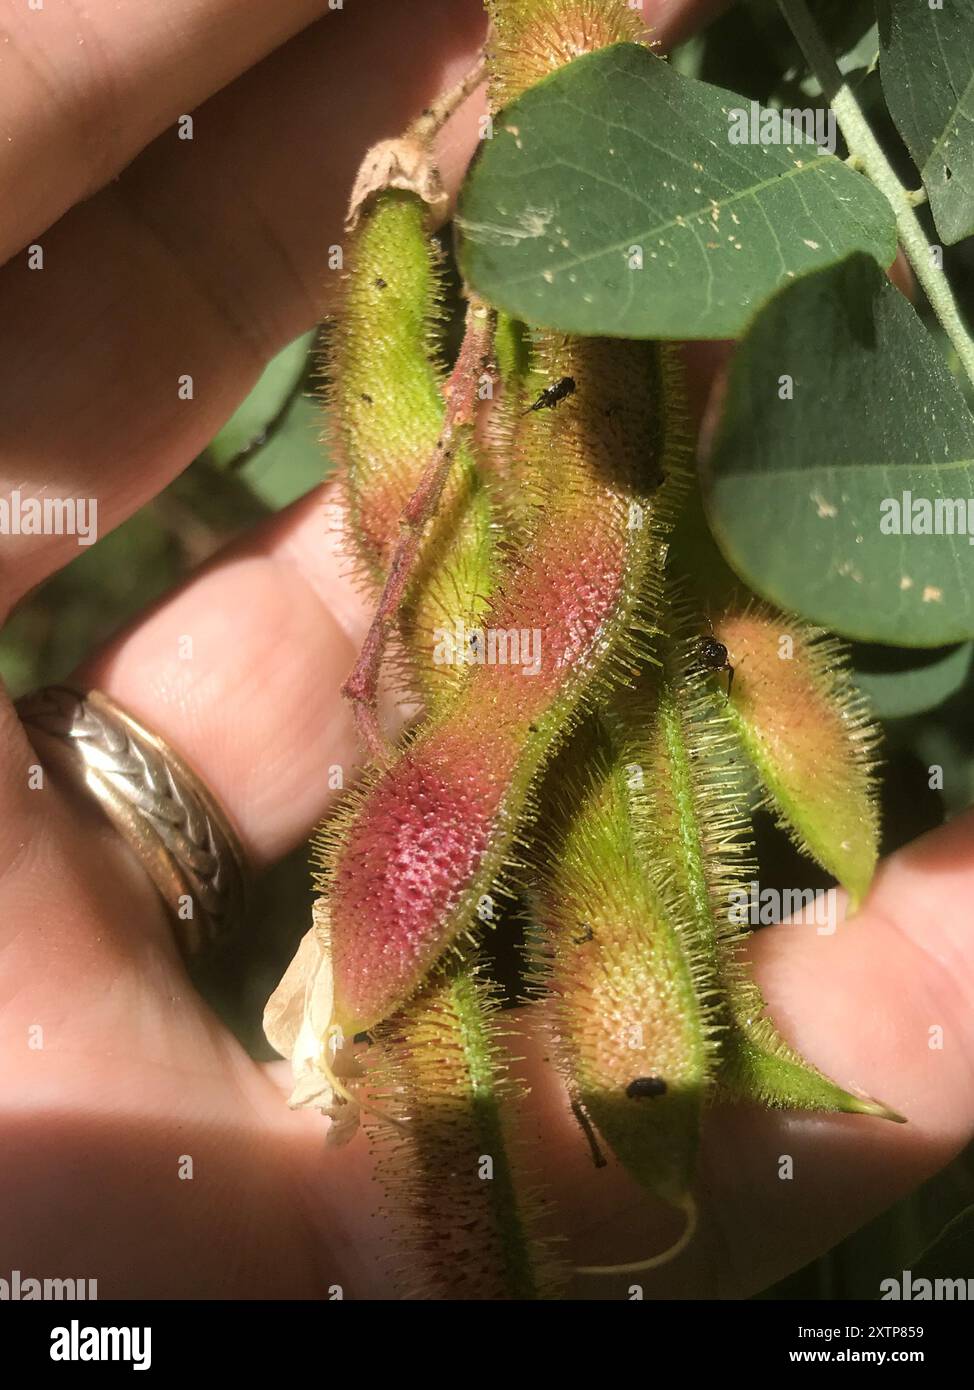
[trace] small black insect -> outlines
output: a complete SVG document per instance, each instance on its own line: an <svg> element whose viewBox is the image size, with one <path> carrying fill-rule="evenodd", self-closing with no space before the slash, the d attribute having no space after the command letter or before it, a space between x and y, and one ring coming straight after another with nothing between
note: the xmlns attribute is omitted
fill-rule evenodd
<svg viewBox="0 0 974 1390"><path fill-rule="evenodd" d="M371 406L375 403L372 396L366 393L361 393L360 398L364 403Z"/></svg>
<svg viewBox="0 0 974 1390"><path fill-rule="evenodd" d="M659 1077L643 1077L637 1078L630 1082L626 1089L626 1096L632 1099L655 1098L667 1094L667 1083Z"/></svg>
<svg viewBox="0 0 974 1390"><path fill-rule="evenodd" d="M575 392L576 388L575 378L565 377L542 390L537 400L521 414L531 413L546 408L553 408L561 401Z"/></svg>
<svg viewBox="0 0 974 1390"><path fill-rule="evenodd" d="M380 276L376 276L374 283L377 289L384 290L387 286L387 282Z"/></svg>
<svg viewBox="0 0 974 1390"><path fill-rule="evenodd" d="M581 945L586 944L594 939L594 932L591 926L587 923L583 923L579 932L577 935L572 936L571 941L576 945Z"/></svg>
<svg viewBox="0 0 974 1390"><path fill-rule="evenodd" d="M727 696L730 697L734 676L734 668L729 661L727 647L714 636L710 635L701 638L698 647L699 659L708 671L717 672L726 670L728 674Z"/></svg>

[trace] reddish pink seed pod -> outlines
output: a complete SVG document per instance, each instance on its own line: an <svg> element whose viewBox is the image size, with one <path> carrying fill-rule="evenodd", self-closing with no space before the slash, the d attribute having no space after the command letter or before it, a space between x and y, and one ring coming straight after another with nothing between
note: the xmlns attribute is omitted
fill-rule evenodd
<svg viewBox="0 0 974 1390"><path fill-rule="evenodd" d="M501 633L504 639L471 666L455 697L436 713L390 767L381 771L324 848L322 887L329 900L336 995L336 1020L347 1034L367 1029L405 1001L456 936L479 924L478 906L507 861L537 773L581 708L623 668L633 631L655 620L661 547L678 489L686 433L668 379L675 368L656 345L618 340L552 340L547 347L547 373L553 382L570 375L578 384L572 396L532 415L524 437L543 501L529 543L495 593L484 620L484 643ZM528 634L532 660L512 661L511 634Z"/></svg>

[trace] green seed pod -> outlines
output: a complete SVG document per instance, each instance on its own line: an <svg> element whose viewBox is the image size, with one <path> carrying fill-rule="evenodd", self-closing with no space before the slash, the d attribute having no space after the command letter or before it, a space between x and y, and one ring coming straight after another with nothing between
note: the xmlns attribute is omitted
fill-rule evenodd
<svg viewBox="0 0 974 1390"><path fill-rule="evenodd" d="M559 1063L572 1093L621 1162L656 1196L688 1211L703 1106L716 1074L717 974L711 952L700 947L694 918L677 896L662 891L652 875L645 832L649 820L641 770L620 738L618 727L594 718L574 737L546 777L537 843L542 865L536 901L538 977L548 995L545 1007L554 1036Z"/></svg>
<svg viewBox="0 0 974 1390"><path fill-rule="evenodd" d="M728 713L738 736L761 781L779 821L799 847L848 888L853 911L869 889L878 856L879 826L875 780L878 731L869 717L865 701L851 681L842 643L795 618L777 614L765 604L756 601L726 611L714 620L713 636L724 645L734 676Z"/></svg>
<svg viewBox="0 0 974 1390"><path fill-rule="evenodd" d="M348 272L326 362L331 450L340 463L340 479L348 510L351 553L366 584L375 592L383 584L399 534L399 521L444 428L444 370L438 356L443 293L439 251L429 234L427 204L414 192L386 188L368 200L351 235ZM419 570L399 619L405 649L427 656L433 650L439 630L453 627L461 614L476 618L493 583L494 525L489 496L478 475L469 438L460 444L438 513L424 541ZM458 669L420 658L409 663L409 683L428 700L457 681Z"/></svg>
<svg viewBox="0 0 974 1390"><path fill-rule="evenodd" d="M495 354L500 380L506 391L519 392L532 369L531 334L522 322L503 312L498 312L495 333Z"/></svg>
<svg viewBox="0 0 974 1390"><path fill-rule="evenodd" d="M502 521L505 543L521 544L531 531L540 497L537 478L530 471L529 454L519 445L520 437L532 407L548 383L538 362L532 335L525 325L503 313L498 313L495 336L495 348L499 393L488 412L481 439L480 466L488 480L495 508Z"/></svg>
<svg viewBox="0 0 974 1390"><path fill-rule="evenodd" d="M579 56L617 42L645 39L645 30L639 15L622 0L485 0L493 23L490 58L491 76L490 100L493 111L502 108L529 87Z"/></svg>
<svg viewBox="0 0 974 1390"><path fill-rule="evenodd" d="M435 1298L528 1299L553 1296L564 1276L540 1230L544 1213L535 1184L525 1175L520 1143L511 1135L508 1115L525 1091L508 1077L500 1055L501 1020L490 988L480 980L478 966L464 963L436 975L405 1009L376 1029L379 1057L369 1070L369 1087L379 1105L403 1124L402 1134L385 1125L371 1126L379 1173L393 1200L392 1214L413 1286L406 1295Z"/></svg>
<svg viewBox="0 0 974 1390"><path fill-rule="evenodd" d="M747 785L735 722L715 684L717 680L700 656L708 637L705 620L682 600L673 599L673 636L665 644L664 666L645 705L628 701L621 715L629 729L641 727L644 735L634 757L646 774L646 803L649 813L645 834L655 878L680 900L694 925L698 951L710 950L722 998L720 1090L726 1095L788 1108L831 1110L897 1117L881 1104L845 1091L805 1061L785 1043L766 1014L760 991L748 972L740 951L746 938L736 920L735 905L745 899L754 871L747 813Z"/></svg>

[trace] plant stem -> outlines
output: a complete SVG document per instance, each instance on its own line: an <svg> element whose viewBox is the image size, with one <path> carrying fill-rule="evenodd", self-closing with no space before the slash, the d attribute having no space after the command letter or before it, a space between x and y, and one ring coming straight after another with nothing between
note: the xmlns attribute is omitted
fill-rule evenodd
<svg viewBox="0 0 974 1390"><path fill-rule="evenodd" d="M446 407L443 429L416 487L401 516L400 533L377 609L354 669L342 687L342 694L351 701L361 737L374 761L383 763L391 751L379 726L377 707L378 683L383 657L408 587L416 575L425 528L435 514L456 453L458 433L474 423L481 375L491 366L491 339L494 317L487 305L471 294L468 301L465 333L456 363L445 389Z"/></svg>
<svg viewBox="0 0 974 1390"><path fill-rule="evenodd" d="M887 199L893 210L901 243L937 317L954 347L970 380L974 385L974 341L966 328L949 283L943 271L935 262L931 246L914 211L910 194L904 189L872 131L849 85L841 75L831 52L809 11L806 0L778 0L779 7L817 78L836 116L853 159Z"/></svg>
<svg viewBox="0 0 974 1390"><path fill-rule="evenodd" d="M487 78L487 64L486 51L482 48L475 63L453 88L442 95L424 111L407 133L426 142L431 142L454 113Z"/></svg>

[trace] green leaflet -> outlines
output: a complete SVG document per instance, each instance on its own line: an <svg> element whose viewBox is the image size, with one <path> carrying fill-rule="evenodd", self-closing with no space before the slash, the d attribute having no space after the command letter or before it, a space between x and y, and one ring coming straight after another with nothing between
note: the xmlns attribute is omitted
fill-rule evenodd
<svg viewBox="0 0 974 1390"><path fill-rule="evenodd" d="M918 3L907 0L878 0L877 9L881 47L880 74L890 113L919 170L928 195L939 236L949 246L974 233L974 142L971 137L974 120L974 5L970 0Z"/></svg>
<svg viewBox="0 0 974 1390"><path fill-rule="evenodd" d="M460 266L468 283L490 303L530 322L569 333L669 340L743 337L758 307L777 291L855 253L886 266L896 254L895 222L888 201L867 179L796 131L781 132L781 144L757 144L748 130L751 103L739 94L685 77L642 45L621 42L582 57L520 95L500 113L461 192L457 218Z"/></svg>
<svg viewBox="0 0 974 1390"><path fill-rule="evenodd" d="M965 498L974 496L974 422L959 383L915 309L869 257L858 255L790 283L756 312L731 363L713 443L702 479L708 519L727 562L764 599L853 639L925 648L974 638L974 567L966 533Z"/></svg>

